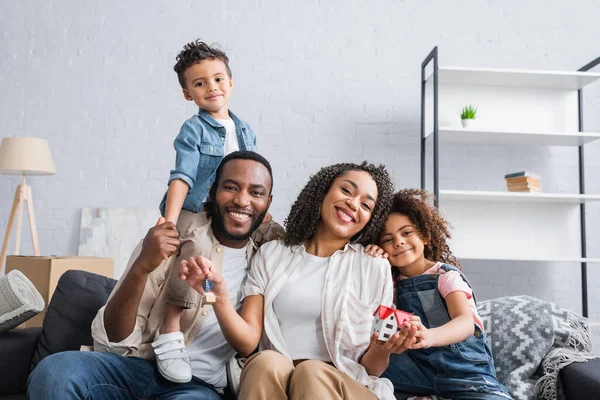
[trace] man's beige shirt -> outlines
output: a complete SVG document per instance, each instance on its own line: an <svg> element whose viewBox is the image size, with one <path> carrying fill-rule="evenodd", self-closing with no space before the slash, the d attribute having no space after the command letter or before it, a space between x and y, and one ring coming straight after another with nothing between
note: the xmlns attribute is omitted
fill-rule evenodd
<svg viewBox="0 0 600 400"><path fill-rule="evenodd" d="M176 261L179 255L175 254L166 260L149 275L137 312L136 324L133 332L126 338L119 342L111 342L108 338L104 324L104 314L106 306L101 307L92 323L91 329L95 351L108 352L129 356L135 356L147 359L154 359L154 352L151 345L162 322L165 310L166 280L172 279L171 268L178 268ZM205 212L200 212L192 233L191 238L195 243L194 247L201 250L201 254L210 259L217 270L222 271L223 263L223 247L214 236L211 227L211 219L206 216ZM184 310L180 322L181 330L184 335L186 347L198 335L205 317L210 309L210 304L199 308L200 295L195 308ZM247 254L249 263L256 251L256 244L280 237L282 229L276 222L262 225L254 234L249 244ZM141 251L142 241L136 247L128 262L126 269L113 290L109 299L116 293Z"/></svg>

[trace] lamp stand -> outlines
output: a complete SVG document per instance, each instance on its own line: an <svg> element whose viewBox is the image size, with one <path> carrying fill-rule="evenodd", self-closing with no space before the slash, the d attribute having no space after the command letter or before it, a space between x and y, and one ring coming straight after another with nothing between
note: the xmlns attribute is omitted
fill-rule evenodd
<svg viewBox="0 0 600 400"><path fill-rule="evenodd" d="M14 254L19 256L22 222L24 202L26 202L29 215L30 228L31 232L31 236L33 244L34 253L35 257L40 255L38 238L32 200L32 194L30 186L26 184L26 178L24 173L22 184L17 187L9 218L0 256L0 271L3 271L4 262L8 247L11 232L14 221L17 214L18 213L15 248Z"/></svg>

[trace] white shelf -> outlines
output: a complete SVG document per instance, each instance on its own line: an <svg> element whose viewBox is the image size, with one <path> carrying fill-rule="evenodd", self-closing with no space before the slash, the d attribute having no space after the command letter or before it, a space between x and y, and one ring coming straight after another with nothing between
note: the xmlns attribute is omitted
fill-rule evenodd
<svg viewBox="0 0 600 400"><path fill-rule="evenodd" d="M457 259L462 260L471 260L494 261L503 261L526 262L567 262L580 263L584 262L589 263L600 263L600 258L550 258L552 257L544 258L512 258L486 257L484 258L480 257L476 257L464 256L456 255Z"/></svg>
<svg viewBox="0 0 600 400"><path fill-rule="evenodd" d="M595 201L600 201L600 195L584 194L562 194L552 193L520 192L469 191L456 190L440 190L440 201L442 208L444 200L479 201L493 201L523 203L585 203Z"/></svg>
<svg viewBox="0 0 600 400"><path fill-rule="evenodd" d="M484 86L523 87L549 89L578 90L600 78L600 73L584 72L558 71L534 70L498 69L484 68L471 68L453 67L449 66L447 67L439 67L439 83L446 84ZM433 81L433 74L429 74L428 81Z"/></svg>
<svg viewBox="0 0 600 400"><path fill-rule="evenodd" d="M584 132L522 132L502 130L476 129L452 128L440 127L439 132L439 138L440 142L453 143L490 144L542 145L559 146L580 146L594 141L600 139L600 133ZM434 132L430 132L427 137L432 136Z"/></svg>

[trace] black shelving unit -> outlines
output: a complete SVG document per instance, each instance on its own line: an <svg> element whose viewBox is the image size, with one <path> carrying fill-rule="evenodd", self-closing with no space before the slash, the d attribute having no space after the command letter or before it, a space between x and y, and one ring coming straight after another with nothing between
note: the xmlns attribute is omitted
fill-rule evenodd
<svg viewBox="0 0 600 400"><path fill-rule="evenodd" d="M420 148L421 188L425 190L426 182L426 146L428 137L425 131L426 85L428 78L426 74L426 68L433 62L433 131L432 135L433 145L433 184L434 204L439 209L439 128L439 74L438 49L436 45L423 61L421 65L421 135ZM583 316L588 317L588 295L587 272L587 262L581 262L581 275L582 309ZM584 260L587 256L586 213L586 205L583 201L580 205L581 249L581 256ZM579 194L585 194L584 146L580 145L578 149L578 162ZM583 132L583 89L578 89L578 124L579 132ZM599 65L600 61L599 57L578 70L578 72L586 72Z"/></svg>

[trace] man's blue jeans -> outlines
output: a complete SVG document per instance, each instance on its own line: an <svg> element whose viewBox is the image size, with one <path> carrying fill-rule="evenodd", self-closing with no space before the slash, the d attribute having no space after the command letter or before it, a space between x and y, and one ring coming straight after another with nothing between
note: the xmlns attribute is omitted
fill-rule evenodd
<svg viewBox="0 0 600 400"><path fill-rule="evenodd" d="M28 395L31 400L46 399L91 399L98 400L111 399L115 400L128 399L179 399L222 400L221 396L214 390L213 386L195 377L188 384L173 383L163 378L158 371L155 363L140 358L119 356L111 353L70 351L54 354L44 359L31 374L28 380Z"/></svg>

